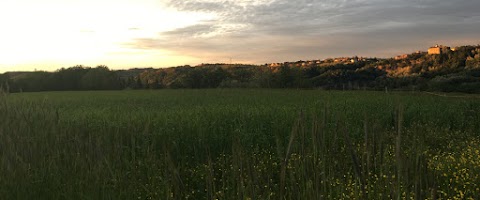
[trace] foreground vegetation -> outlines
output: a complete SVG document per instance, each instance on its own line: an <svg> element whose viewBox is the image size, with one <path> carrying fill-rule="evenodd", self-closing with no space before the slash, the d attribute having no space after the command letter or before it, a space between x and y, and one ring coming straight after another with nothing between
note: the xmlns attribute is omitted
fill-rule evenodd
<svg viewBox="0 0 480 200"><path fill-rule="evenodd" d="M0 195L2 199L394 199L479 199L480 190L480 100L474 96L450 98L420 93L351 92L333 92L313 90L214 90L107 91L103 92L64 92L0 94Z"/></svg>

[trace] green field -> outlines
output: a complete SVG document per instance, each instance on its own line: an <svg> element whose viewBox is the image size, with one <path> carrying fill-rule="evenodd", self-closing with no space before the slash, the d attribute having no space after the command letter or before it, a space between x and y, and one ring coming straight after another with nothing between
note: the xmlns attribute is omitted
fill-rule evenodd
<svg viewBox="0 0 480 200"><path fill-rule="evenodd" d="M56 92L0 94L0 199L405 199L480 199L480 99L472 96L450 98L420 93L405 92L401 93L303 90L211 90L108 91L90 92Z"/></svg>

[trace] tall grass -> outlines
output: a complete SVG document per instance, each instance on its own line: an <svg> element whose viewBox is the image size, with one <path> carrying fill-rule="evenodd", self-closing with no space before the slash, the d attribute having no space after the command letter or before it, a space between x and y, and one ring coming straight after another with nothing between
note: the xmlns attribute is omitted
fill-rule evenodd
<svg viewBox="0 0 480 200"><path fill-rule="evenodd" d="M395 199L479 198L480 168L478 124L480 104L476 99L455 100L408 93L341 92L278 90L167 90L163 91L149 91L0 94L0 196L4 199Z"/></svg>

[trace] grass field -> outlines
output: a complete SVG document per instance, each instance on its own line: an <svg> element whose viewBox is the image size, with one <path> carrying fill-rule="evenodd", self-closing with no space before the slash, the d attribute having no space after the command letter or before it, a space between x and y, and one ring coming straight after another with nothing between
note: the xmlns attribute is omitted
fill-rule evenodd
<svg viewBox="0 0 480 200"><path fill-rule="evenodd" d="M454 98L407 92L402 93L301 90L220 90L176 90L24 93L0 95L0 199L437 199L480 199L480 99L471 97Z"/></svg>

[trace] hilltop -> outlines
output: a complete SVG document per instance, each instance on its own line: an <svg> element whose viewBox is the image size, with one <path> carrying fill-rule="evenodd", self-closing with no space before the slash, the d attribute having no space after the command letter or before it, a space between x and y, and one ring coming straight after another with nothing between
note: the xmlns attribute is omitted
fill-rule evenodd
<svg viewBox="0 0 480 200"><path fill-rule="evenodd" d="M127 70L111 70L104 66L93 68L82 66L61 69L54 72L8 72L0 75L0 81L10 92L31 91L64 90L147 89L176 88L311 88L352 90L357 89L382 90L387 89L455 92L480 92L480 46L462 46L453 48L437 45L424 52L420 51L387 59L383 58L347 57L278 63L269 63L262 65L228 64L223 63L211 64L203 64L196 66L182 66L156 69L152 68L138 68Z"/></svg>

